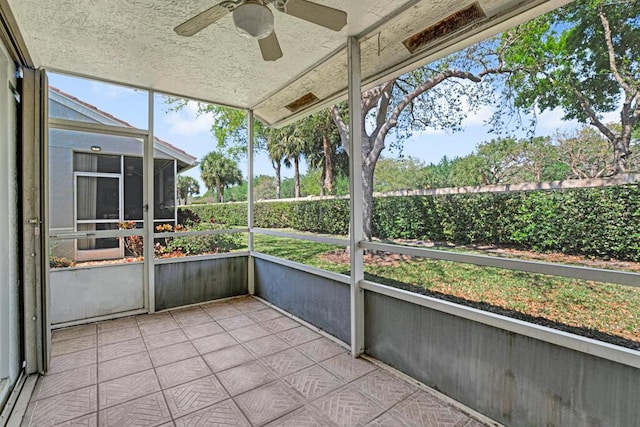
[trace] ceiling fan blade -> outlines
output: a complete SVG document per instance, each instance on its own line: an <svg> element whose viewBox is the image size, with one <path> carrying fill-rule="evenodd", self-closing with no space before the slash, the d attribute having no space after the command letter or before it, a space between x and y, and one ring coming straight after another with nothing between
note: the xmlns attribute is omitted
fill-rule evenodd
<svg viewBox="0 0 640 427"><path fill-rule="evenodd" d="M282 57L283 55L279 42L276 35L274 30L270 35L265 38L258 40L261 52L264 60L267 61L274 61Z"/></svg>
<svg viewBox="0 0 640 427"><path fill-rule="evenodd" d="M192 36L205 28L223 17L229 13L230 9L218 4L204 11L181 24L174 28L174 31L179 35L188 37Z"/></svg>
<svg viewBox="0 0 640 427"><path fill-rule="evenodd" d="M285 13L290 15L307 21L327 28L336 31L340 31L347 23L347 15L344 11L315 3L305 0L288 0L285 6Z"/></svg>

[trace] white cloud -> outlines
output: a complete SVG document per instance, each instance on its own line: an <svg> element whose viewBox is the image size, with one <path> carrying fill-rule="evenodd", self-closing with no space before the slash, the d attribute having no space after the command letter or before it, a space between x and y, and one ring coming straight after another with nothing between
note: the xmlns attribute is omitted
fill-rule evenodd
<svg viewBox="0 0 640 427"><path fill-rule="evenodd" d="M213 115L210 113L198 115L198 104L190 100L185 107L178 111L168 111L166 115L163 116L163 121L167 126L170 133L181 136L186 136L209 132L213 122Z"/></svg>
<svg viewBox="0 0 640 427"><path fill-rule="evenodd" d="M110 84L95 82L91 82L90 89L91 93L107 99L116 99L131 95L138 91L134 89L128 88L120 86Z"/></svg>
<svg viewBox="0 0 640 427"><path fill-rule="evenodd" d="M462 125L465 126L482 126L486 125L488 121L493 117L494 111L493 106L485 105L480 108L476 111L469 113L467 117L463 120Z"/></svg>

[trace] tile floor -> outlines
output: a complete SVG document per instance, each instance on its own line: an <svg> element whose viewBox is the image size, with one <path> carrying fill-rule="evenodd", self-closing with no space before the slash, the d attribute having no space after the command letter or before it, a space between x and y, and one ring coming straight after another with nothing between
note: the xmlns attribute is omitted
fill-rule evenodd
<svg viewBox="0 0 640 427"><path fill-rule="evenodd" d="M354 359L340 346L252 298L246 297L157 314L126 318L54 331L52 339L51 369L37 384L23 422L26 426L64 425L69 426L295 426L453 426L478 427L483 425L427 393L360 359Z"/></svg>

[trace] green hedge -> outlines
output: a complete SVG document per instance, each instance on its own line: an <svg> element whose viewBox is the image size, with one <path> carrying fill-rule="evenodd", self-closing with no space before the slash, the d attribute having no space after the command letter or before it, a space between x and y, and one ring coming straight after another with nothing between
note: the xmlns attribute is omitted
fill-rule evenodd
<svg viewBox="0 0 640 427"><path fill-rule="evenodd" d="M410 196L377 198L374 202L373 223L373 235L382 239L389 238L422 239L460 244L490 244L515 246L541 252L553 251L601 258L640 261L640 189L636 186L514 193L494 193L436 196ZM255 208L255 226L267 228L291 228L303 231L334 234L348 234L349 207L347 199L333 200L282 202L258 202ZM246 204L216 204L186 207L206 221L210 219L231 226L246 226Z"/></svg>

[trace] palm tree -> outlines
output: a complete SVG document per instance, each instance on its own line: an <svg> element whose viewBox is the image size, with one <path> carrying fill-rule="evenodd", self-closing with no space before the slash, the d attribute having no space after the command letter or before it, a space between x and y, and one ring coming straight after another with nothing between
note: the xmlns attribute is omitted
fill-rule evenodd
<svg viewBox="0 0 640 427"><path fill-rule="evenodd" d="M237 163L232 159L227 157L222 153L213 151L205 155L200 164L201 170L201 177L205 184L209 190L216 188L217 200L220 203L224 202L224 191L228 186L242 183L242 173L238 167Z"/></svg>
<svg viewBox="0 0 640 427"><path fill-rule="evenodd" d="M293 162L294 170L294 197L297 198L301 197L300 190L300 179L299 164L301 157L305 155L308 147L306 140L296 126L291 125L282 129L282 142L284 150L285 160L285 166L290 167L292 161Z"/></svg>
<svg viewBox="0 0 640 427"><path fill-rule="evenodd" d="M265 133L266 145L266 149L275 172L276 184L275 199L281 199L281 169L283 160L286 160L284 146L281 142L282 136L282 131L279 129L270 129Z"/></svg>

